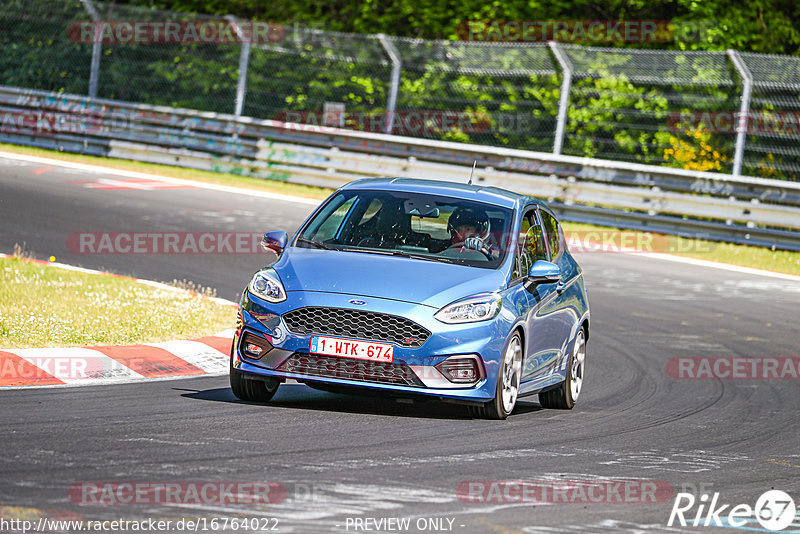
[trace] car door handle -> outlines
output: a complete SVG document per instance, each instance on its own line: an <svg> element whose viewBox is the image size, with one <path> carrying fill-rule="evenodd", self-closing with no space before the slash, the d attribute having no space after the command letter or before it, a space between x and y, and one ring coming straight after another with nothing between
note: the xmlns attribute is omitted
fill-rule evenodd
<svg viewBox="0 0 800 534"><path fill-rule="evenodd" d="M568 284L564 281L562 280L557 283L556 287L556 291L557 293L561 293L566 289L567 285Z"/></svg>

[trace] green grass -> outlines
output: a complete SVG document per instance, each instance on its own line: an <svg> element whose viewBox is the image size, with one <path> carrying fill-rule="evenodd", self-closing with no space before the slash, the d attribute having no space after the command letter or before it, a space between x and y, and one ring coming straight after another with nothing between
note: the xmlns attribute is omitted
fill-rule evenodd
<svg viewBox="0 0 800 534"><path fill-rule="evenodd" d="M773 251L767 248L736 245L727 243L707 242L700 240L691 240L680 238L675 238L685 244L691 241L697 241L713 250L707 251L690 249L685 252L674 252L676 255L765 270L800 276L800 253L787 251Z"/></svg>
<svg viewBox="0 0 800 534"><path fill-rule="evenodd" d="M619 234L636 243L647 243L650 238L655 252L661 252L711 261L796 275L800 275L800 252L774 251L764 248L690 239L614 229L574 223L564 223L566 232L606 231ZM188 169L178 167L91 156L70 154L56 151L0 143L0 151L39 156L98 165L113 168L210 183L261 190L322 200L332 192L328 189L313 187L228 174Z"/></svg>
<svg viewBox="0 0 800 534"><path fill-rule="evenodd" d="M71 346L125 345L178 339L190 339L212 334L234 327L236 309L184 291L155 288L139 283L131 279L77 272L53 266L38 264L19 258L0 258L0 348Z"/></svg>

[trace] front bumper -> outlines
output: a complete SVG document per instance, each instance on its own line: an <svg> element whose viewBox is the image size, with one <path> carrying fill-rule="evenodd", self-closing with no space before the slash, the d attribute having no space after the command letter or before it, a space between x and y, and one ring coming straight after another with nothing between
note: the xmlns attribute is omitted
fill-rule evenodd
<svg viewBox="0 0 800 534"><path fill-rule="evenodd" d="M356 296L367 305L359 306L349 303L355 296L333 293L300 291L288 293L286 301L278 304L269 303L245 291L240 304L241 319L236 331L232 366L255 379L260 376L380 390L391 396L420 395L436 397L445 400L469 402L484 402L494 398L498 373L506 340L515 319L502 312L492 320L476 323L453 325L444 324L432 317L438 309L402 301ZM302 307L322 307L374 312L402 317L412 320L432 333L421 346L414 348L394 344L394 357L391 365L344 358L308 354L312 335L297 335L289 331L282 317L285 313ZM472 384L454 383L447 379L436 366L453 355L473 356L482 364L483 372L479 380ZM246 356L241 341L247 333L265 338L273 348L258 358Z"/></svg>

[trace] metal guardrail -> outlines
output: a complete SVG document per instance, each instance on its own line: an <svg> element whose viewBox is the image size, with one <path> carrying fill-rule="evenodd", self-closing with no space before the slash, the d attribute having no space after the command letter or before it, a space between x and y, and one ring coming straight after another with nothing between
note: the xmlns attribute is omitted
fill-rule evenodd
<svg viewBox="0 0 800 534"><path fill-rule="evenodd" d="M518 150L369 133L188 110L5 87L0 87L0 141L18 144L230 173L333 188L355 179L380 176L410 176L464 182L474 159L479 161L474 180L547 199L564 219L800 251L800 183L686 170Z"/></svg>
<svg viewBox="0 0 800 534"><path fill-rule="evenodd" d="M358 34L238 19L232 16L158 10L109 0L6 0L0 3L0 37L9 53L0 55L0 84L155 105L165 105L283 121L329 124L373 132L537 151L777 179L800 180L800 57L700 49L717 29L713 20L677 20L656 32L640 31L621 48L611 34L588 37L588 28L550 35L566 42L543 42L549 31L524 36L513 30L514 21L464 21L452 39L432 40L376 34ZM637 47L648 42L662 42L658 49Z"/></svg>

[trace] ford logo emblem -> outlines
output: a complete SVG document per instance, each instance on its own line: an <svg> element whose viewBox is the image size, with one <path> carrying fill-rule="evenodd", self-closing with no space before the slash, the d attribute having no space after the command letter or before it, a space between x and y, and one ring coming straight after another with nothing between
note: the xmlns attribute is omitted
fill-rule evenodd
<svg viewBox="0 0 800 534"><path fill-rule="evenodd" d="M365 301L356 299L352 299L348 301L351 304L359 306L365 305L366 303Z"/></svg>

